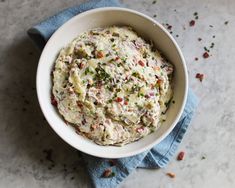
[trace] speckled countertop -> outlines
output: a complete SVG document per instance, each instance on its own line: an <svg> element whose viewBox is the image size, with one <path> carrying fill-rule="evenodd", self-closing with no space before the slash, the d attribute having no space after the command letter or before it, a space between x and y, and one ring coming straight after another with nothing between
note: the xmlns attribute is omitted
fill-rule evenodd
<svg viewBox="0 0 235 188"><path fill-rule="evenodd" d="M185 160L179 162L173 159L166 169L154 170L147 170L139 169L127 178L120 186L121 188L136 187L154 188L158 187L165 188L212 188L217 187L230 188L235 187L235 68L235 44L235 0L197 0L192 1L186 0L157 0L155 4L151 1L123 0L127 7L137 10L153 17L161 23L171 25L170 30L182 49L186 59L189 72L190 87L194 89L200 100L198 111L179 149L186 152ZM26 35L26 31L30 26L62 9L84 1L74 0L0 0L0 138L0 188L23 188L27 187L40 188L62 188L89 187L89 181L82 161L77 151L65 143L53 132L44 119L38 104L35 89L35 77L37 65L40 54ZM205 60L202 56L205 51L204 47L210 50L210 57ZM202 82L195 78L196 73L205 74ZM175 173L176 177L172 179L165 175L166 171ZM197 22L190 28L189 23L193 18ZM198 12L198 19L195 19L194 12ZM203 39L198 42L198 38Z"/></svg>

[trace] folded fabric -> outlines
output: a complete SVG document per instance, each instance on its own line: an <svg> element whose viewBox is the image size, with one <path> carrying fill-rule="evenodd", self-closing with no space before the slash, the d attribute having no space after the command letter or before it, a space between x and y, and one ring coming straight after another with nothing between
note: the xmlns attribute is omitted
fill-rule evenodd
<svg viewBox="0 0 235 188"><path fill-rule="evenodd" d="M127 177L131 172L137 168L160 168L165 167L170 160L174 155L176 151L178 146L181 142L184 135L189 125L192 118L197 105L198 101L196 97L190 89L187 98L187 102L183 113L179 121L171 133L161 142L155 146L150 150L134 156L115 160L115 165L110 168L110 160L108 159L99 158L85 154L82 154L85 161L87 165L88 172L91 179L92 186L99 188L110 188L115 187ZM93 0L77 6L66 9L51 17L43 21L37 25L33 27L28 30L28 34L30 37L40 49L42 49L52 34L64 23L74 16L80 13L94 8L104 7L119 6L123 6L116 0ZM102 178L102 175L106 169L111 168L115 174L112 178Z"/></svg>

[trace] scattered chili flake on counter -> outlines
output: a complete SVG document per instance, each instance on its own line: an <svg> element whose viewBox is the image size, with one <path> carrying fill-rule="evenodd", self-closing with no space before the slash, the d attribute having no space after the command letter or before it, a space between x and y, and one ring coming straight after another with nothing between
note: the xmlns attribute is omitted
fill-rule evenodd
<svg viewBox="0 0 235 188"><path fill-rule="evenodd" d="M201 41L202 39L203 38L198 38L198 41Z"/></svg>
<svg viewBox="0 0 235 188"><path fill-rule="evenodd" d="M195 61L198 61L198 59L199 58L195 57Z"/></svg>
<svg viewBox="0 0 235 188"><path fill-rule="evenodd" d="M209 27L213 28L213 25L209 25Z"/></svg>
<svg viewBox="0 0 235 188"><path fill-rule="evenodd" d="M157 1L155 0L151 3L154 4L156 4Z"/></svg>
<svg viewBox="0 0 235 188"><path fill-rule="evenodd" d="M197 73L195 77L201 81L199 82L202 82L204 77L204 74Z"/></svg>
<svg viewBox="0 0 235 188"><path fill-rule="evenodd" d="M174 173L170 172L169 172L165 174L171 178L175 178L176 175Z"/></svg>
<svg viewBox="0 0 235 188"><path fill-rule="evenodd" d="M205 58L205 59L209 57L209 53L208 52L204 52L203 54L203 58Z"/></svg>
<svg viewBox="0 0 235 188"><path fill-rule="evenodd" d="M158 16L155 14L152 16L155 18Z"/></svg>
<svg viewBox="0 0 235 188"><path fill-rule="evenodd" d="M172 29L172 26L170 25L168 25L167 29L170 30Z"/></svg>
<svg viewBox="0 0 235 188"><path fill-rule="evenodd" d="M108 168L110 169L107 169L103 172L102 177L105 178L110 178L115 176L115 173L111 170L113 169Z"/></svg>
<svg viewBox="0 0 235 188"><path fill-rule="evenodd" d="M204 156L202 156L201 159L202 160L206 159L206 157Z"/></svg>
<svg viewBox="0 0 235 188"><path fill-rule="evenodd" d="M180 161L184 159L185 154L186 153L182 151L178 154L177 159L179 161Z"/></svg>
<svg viewBox="0 0 235 188"><path fill-rule="evenodd" d="M224 24L227 25L228 25L229 21L225 21Z"/></svg>
<svg viewBox="0 0 235 188"><path fill-rule="evenodd" d="M195 20L191 20L189 23L189 24L191 27L195 25Z"/></svg>

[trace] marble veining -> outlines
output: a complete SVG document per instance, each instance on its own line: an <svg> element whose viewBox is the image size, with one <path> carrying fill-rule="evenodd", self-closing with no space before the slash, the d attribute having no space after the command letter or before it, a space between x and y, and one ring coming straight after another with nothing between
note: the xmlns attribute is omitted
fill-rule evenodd
<svg viewBox="0 0 235 188"><path fill-rule="evenodd" d="M202 0L194 1L180 0L176 1L170 0L157 0L155 4L150 0L121 0L126 6L144 13L154 18L167 27L182 49L188 66L190 86L200 98L200 103L194 119L179 149L186 152L185 160L179 162L174 158L165 169L151 170L139 169L129 176L119 187L124 188L131 187L160 188L212 188L217 187L230 188L235 187L235 135L235 83L235 66L234 59L235 49L234 45L235 37L235 2L231 0ZM43 117L38 104L35 89L35 77L38 59L40 54L26 35L26 30L32 25L64 8L74 5L84 1L80 0L41 1L37 0L0 0L0 104L0 188L19 188L32 187L36 188L65 187L69 188L82 187L89 187L89 182L83 162L79 153L61 140L51 129ZM210 57L205 60L202 56L205 51L204 47L209 49ZM205 74L202 82L195 78L196 73ZM172 179L165 175L168 171L175 173L176 177ZM195 19L195 25L190 27L189 22ZM193 15L196 11L198 19Z"/></svg>

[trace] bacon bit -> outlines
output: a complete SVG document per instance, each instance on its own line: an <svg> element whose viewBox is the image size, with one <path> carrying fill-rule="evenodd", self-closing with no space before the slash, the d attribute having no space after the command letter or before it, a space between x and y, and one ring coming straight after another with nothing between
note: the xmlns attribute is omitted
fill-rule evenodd
<svg viewBox="0 0 235 188"><path fill-rule="evenodd" d="M98 125L96 124L92 125L91 126L93 130L97 129Z"/></svg>
<svg viewBox="0 0 235 188"><path fill-rule="evenodd" d="M163 81L159 79L158 81L157 79L157 84L159 84L160 85Z"/></svg>
<svg viewBox="0 0 235 188"><path fill-rule="evenodd" d="M204 58L208 58L209 56L208 52L204 52L203 57Z"/></svg>
<svg viewBox="0 0 235 188"><path fill-rule="evenodd" d="M121 58L117 56L115 59L115 61L119 60Z"/></svg>
<svg viewBox="0 0 235 188"><path fill-rule="evenodd" d="M122 98L118 97L116 98L116 102L122 102L124 100Z"/></svg>
<svg viewBox="0 0 235 188"><path fill-rule="evenodd" d="M159 71L160 69L160 67L159 66L155 66L154 69L154 70Z"/></svg>
<svg viewBox="0 0 235 188"><path fill-rule="evenodd" d="M140 66L144 67L145 65L145 63L143 61L139 60L138 63Z"/></svg>
<svg viewBox="0 0 235 188"><path fill-rule="evenodd" d="M166 175L167 175L171 178L175 178L176 175L174 173L170 172L166 173Z"/></svg>
<svg viewBox="0 0 235 188"><path fill-rule="evenodd" d="M128 105L128 101L124 101L124 105Z"/></svg>
<svg viewBox="0 0 235 188"><path fill-rule="evenodd" d="M78 67L80 68L78 69L83 69L85 65L86 64L80 63Z"/></svg>
<svg viewBox="0 0 235 188"><path fill-rule="evenodd" d="M102 175L103 178L109 178L115 176L115 173L111 171L113 170L109 168L110 169L106 169Z"/></svg>
<svg viewBox="0 0 235 188"><path fill-rule="evenodd" d="M96 56L98 57L96 58L102 58L104 56L102 52L100 51L98 51Z"/></svg>
<svg viewBox="0 0 235 188"><path fill-rule="evenodd" d="M198 59L199 58L195 57L195 61L198 61Z"/></svg>
<svg viewBox="0 0 235 188"><path fill-rule="evenodd" d="M57 107L58 104L53 94L51 97L51 104L56 107Z"/></svg>
<svg viewBox="0 0 235 188"><path fill-rule="evenodd" d="M77 106L81 108L83 108L83 104L79 101L77 101Z"/></svg>
<svg viewBox="0 0 235 188"><path fill-rule="evenodd" d="M143 132L144 128L143 130L143 127L139 127L141 128L137 128L136 131L139 133Z"/></svg>
<svg viewBox="0 0 235 188"><path fill-rule="evenodd" d="M180 161L184 159L185 152L182 151L178 154L177 159L179 161Z"/></svg>
<svg viewBox="0 0 235 188"><path fill-rule="evenodd" d="M201 81L199 82L202 82L204 77L204 74L197 73L195 77Z"/></svg>
<svg viewBox="0 0 235 188"><path fill-rule="evenodd" d="M189 24L191 27L195 25L195 21L193 20L192 19L189 23Z"/></svg>

